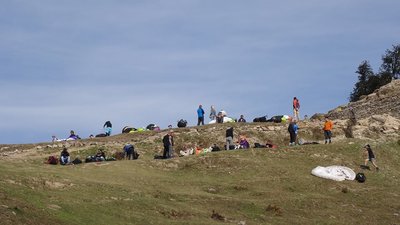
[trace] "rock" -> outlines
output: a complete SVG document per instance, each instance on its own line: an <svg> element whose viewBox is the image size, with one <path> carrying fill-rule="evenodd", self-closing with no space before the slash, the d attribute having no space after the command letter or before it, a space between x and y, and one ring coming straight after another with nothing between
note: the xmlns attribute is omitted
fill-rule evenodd
<svg viewBox="0 0 400 225"><path fill-rule="evenodd" d="M388 84L383 86L377 90L373 93L367 96L362 96L360 100L356 102L352 102L345 106L340 106L335 109L329 111L328 116L332 119L347 119L351 118L353 111L357 120L367 118L372 116L372 119L384 124L387 118L384 114L390 115L395 118L400 119L400 98L397 97L400 96L400 80L394 80Z"/></svg>
<svg viewBox="0 0 400 225"><path fill-rule="evenodd" d="M60 205L51 204L46 207L53 210L58 210L62 208L63 207L58 206Z"/></svg>
<svg viewBox="0 0 400 225"><path fill-rule="evenodd" d="M371 118L382 123L385 123L386 120L385 117L384 117L381 115L374 115L372 116L371 117Z"/></svg>
<svg viewBox="0 0 400 225"><path fill-rule="evenodd" d="M217 193L217 190L214 188L208 188L208 192L211 193Z"/></svg>

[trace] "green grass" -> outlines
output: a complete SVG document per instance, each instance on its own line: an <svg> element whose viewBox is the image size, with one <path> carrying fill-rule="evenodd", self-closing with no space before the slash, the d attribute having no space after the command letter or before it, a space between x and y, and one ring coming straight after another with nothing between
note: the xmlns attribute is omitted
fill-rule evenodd
<svg viewBox="0 0 400 225"><path fill-rule="evenodd" d="M360 173L359 165L363 163L361 147L364 141L349 139L329 145L314 145L278 148L273 150L259 149L224 151L197 156L184 157L167 160L152 160L153 155L160 150L159 137L154 137L154 142L145 140L155 134L143 134L141 138L125 136L139 143L135 146L141 150L141 157L134 161L115 161L98 164L92 163L69 166L55 166L42 164L43 155L17 161L2 160L0 164L0 224L236 224L243 221L247 224L398 224L400 220L400 190L399 186L400 168L399 144L395 142L373 144L381 171L364 171L368 180L363 184L353 181L336 182L315 177L309 173L315 166L345 165ZM178 146L188 142L204 142L208 144L222 140L215 137L208 140L180 132L176 139ZM81 148L79 153L83 157L96 151L99 147L86 146ZM121 146L106 147L107 151L121 149Z"/></svg>

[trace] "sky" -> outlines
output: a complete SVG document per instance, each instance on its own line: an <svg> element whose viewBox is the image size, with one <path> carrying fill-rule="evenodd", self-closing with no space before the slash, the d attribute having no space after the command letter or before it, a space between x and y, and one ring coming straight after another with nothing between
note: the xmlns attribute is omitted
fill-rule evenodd
<svg viewBox="0 0 400 225"><path fill-rule="evenodd" d="M51 135L66 139L71 129L83 138L101 133L104 122L110 120L113 125L113 135L119 134L124 126L145 127L152 122L164 129L171 123L175 128L178 119L187 119L189 127L197 124L197 105L202 104L207 116L210 111L210 106L214 104L217 110L225 110L230 117L238 118L242 113L248 121L252 121L255 117L292 114L292 100L296 95L301 105L300 116L324 113L340 105L347 104L349 95L357 79L355 72L363 60L368 60L375 73L379 71L382 55L394 45L399 44L400 30L400 0L341 0L331 1L309 0L286 0L278 1L256 0L247 1L229 0L118 0L113 1L99 0L16 0L8 1L2 0L0 10L0 130L0 144L38 143L51 141Z"/></svg>

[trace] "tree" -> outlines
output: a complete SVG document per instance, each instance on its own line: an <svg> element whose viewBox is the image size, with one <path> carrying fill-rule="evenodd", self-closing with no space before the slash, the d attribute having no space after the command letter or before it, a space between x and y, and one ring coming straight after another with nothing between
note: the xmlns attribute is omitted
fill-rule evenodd
<svg viewBox="0 0 400 225"><path fill-rule="evenodd" d="M400 45L394 45L392 50L387 49L385 53L382 57L382 64L380 67L380 72L376 75L374 74L368 61L363 61L359 66L356 72L358 75L358 82L356 83L352 93L350 95L349 100L352 102L359 100L361 96L370 94L382 86L390 83L394 79L400 79Z"/></svg>
<svg viewBox="0 0 400 225"><path fill-rule="evenodd" d="M358 75L358 82L356 83L352 93L351 92L349 100L352 102L359 100L362 95L367 95L373 92L374 90L372 86L375 86L376 81L376 77L372 70L372 69L368 61L364 60L358 67L358 69L356 72ZM372 84L371 81L375 85L370 85Z"/></svg>
<svg viewBox="0 0 400 225"><path fill-rule="evenodd" d="M400 78L400 44L398 45L394 45L392 46L392 50L387 49L385 53L386 54L382 56L382 64L380 68L380 74L387 79L387 76L390 75L392 79L396 79Z"/></svg>

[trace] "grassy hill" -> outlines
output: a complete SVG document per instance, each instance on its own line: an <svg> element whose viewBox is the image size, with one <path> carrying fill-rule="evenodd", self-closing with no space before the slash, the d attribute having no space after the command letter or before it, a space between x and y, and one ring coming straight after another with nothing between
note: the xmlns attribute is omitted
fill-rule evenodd
<svg viewBox="0 0 400 225"><path fill-rule="evenodd" d="M257 149L226 151L162 160L154 160L153 155L162 153L161 138L166 132L149 132L130 134L123 134L101 139L84 140L68 145L73 157L78 155L82 157L92 154L100 148L106 149L109 154L121 150L125 143L134 143L141 155L138 160L80 164L71 166L49 165L42 163L45 157L52 154L59 154L62 145L54 146L50 143L1 146L0 171L0 224L270 224L400 224L400 168L399 143L395 141L384 142L370 141L375 151L381 171L363 171L367 178L365 184L354 181L338 182L319 178L311 175L311 170L317 166L345 165L360 173L359 165L363 163L361 147L365 144L365 140L338 138L330 145L307 145L291 147L286 146L288 139L285 125L252 123L250 124L234 124L235 135L244 134L248 136L252 145L256 142L264 143L268 139L278 144L279 149ZM176 150L193 145L207 147L214 143L222 147L224 140L224 132L228 124L179 129L175 129ZM321 140L322 136L318 128L301 124L300 136L307 140Z"/></svg>

